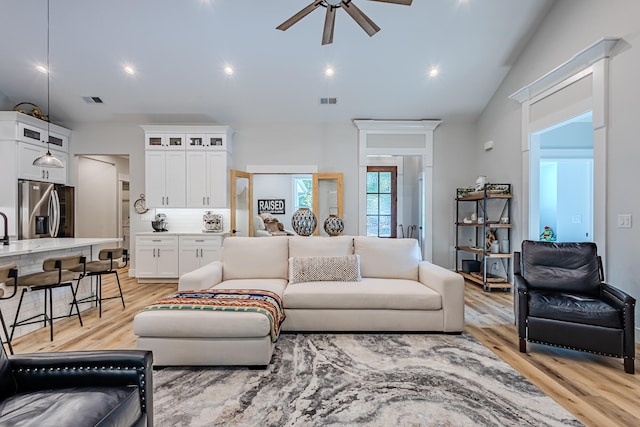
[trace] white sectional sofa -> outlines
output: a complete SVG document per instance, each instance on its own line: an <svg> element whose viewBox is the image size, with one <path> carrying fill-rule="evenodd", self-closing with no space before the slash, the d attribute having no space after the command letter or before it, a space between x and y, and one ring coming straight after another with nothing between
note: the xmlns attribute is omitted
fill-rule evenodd
<svg viewBox="0 0 640 427"><path fill-rule="evenodd" d="M461 333L464 327L464 280L456 273L422 260L416 240L342 236L338 237L305 237L235 238L224 239L222 261L209 264L182 276L179 281L179 291L207 289L261 289L273 292L281 297L286 317L280 330L287 332L352 331L434 332ZM261 313L172 310L150 310L139 313L134 320L134 332L138 335L137 348L153 350L156 365L268 365L275 345L271 336L269 319Z"/></svg>

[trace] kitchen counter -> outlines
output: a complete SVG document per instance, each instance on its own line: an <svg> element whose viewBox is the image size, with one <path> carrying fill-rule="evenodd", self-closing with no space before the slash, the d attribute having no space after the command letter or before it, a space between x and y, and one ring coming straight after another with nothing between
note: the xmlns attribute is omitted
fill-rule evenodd
<svg viewBox="0 0 640 427"><path fill-rule="evenodd" d="M121 238L41 238L34 239L10 241L9 246L0 246L0 265L16 263L20 276L42 271L43 261L48 258L61 257L82 253L90 261L96 259L101 248L106 247L116 247ZM20 314L26 318L37 315L42 312L42 292L27 292L24 296L24 304ZM54 305L58 311L62 308L68 312L71 299L71 294L68 288L58 288L53 290ZM19 290L15 297L0 301L2 311L8 319L13 319L21 294ZM81 280L77 292L77 298L81 299L92 295L92 289L91 278L87 276ZM42 327L42 322L16 328L15 335L17 337ZM91 308L92 304L81 304L80 311ZM9 289L5 287L5 296L11 293Z"/></svg>
<svg viewBox="0 0 640 427"><path fill-rule="evenodd" d="M17 240L13 241L7 246L0 246L0 259L6 257L28 254L70 249L120 242L121 238L38 238L40 239Z"/></svg>
<svg viewBox="0 0 640 427"><path fill-rule="evenodd" d="M160 232L149 231L147 232L140 232L136 233L136 236L156 236L160 237L165 236L190 236L194 235L199 236L205 236L209 235L214 236L229 236L229 231L219 232L206 232L202 231L198 232L199 231L189 232L170 232L172 231Z"/></svg>

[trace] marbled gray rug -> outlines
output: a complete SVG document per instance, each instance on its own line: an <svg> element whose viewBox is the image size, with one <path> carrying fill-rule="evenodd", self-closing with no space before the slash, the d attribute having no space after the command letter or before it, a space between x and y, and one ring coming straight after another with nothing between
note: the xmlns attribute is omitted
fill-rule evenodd
<svg viewBox="0 0 640 427"><path fill-rule="evenodd" d="M575 418L470 335L389 334L285 334L280 337L271 363L266 370L252 370L245 368L167 368L154 371L154 412L157 426L482 426L545 426L582 425Z"/></svg>

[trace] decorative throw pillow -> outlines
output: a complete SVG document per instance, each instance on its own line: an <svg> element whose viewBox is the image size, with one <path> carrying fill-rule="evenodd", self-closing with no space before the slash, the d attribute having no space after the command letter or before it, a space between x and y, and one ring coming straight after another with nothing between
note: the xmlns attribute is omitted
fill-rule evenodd
<svg viewBox="0 0 640 427"><path fill-rule="evenodd" d="M329 281L361 281L360 266L359 255L350 255L346 256L299 257L289 258L289 283L292 284L304 282Z"/></svg>

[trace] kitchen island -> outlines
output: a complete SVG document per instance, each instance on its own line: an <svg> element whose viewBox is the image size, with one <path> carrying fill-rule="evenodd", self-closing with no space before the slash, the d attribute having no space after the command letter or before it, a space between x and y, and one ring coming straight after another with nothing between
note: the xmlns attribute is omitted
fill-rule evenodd
<svg viewBox="0 0 640 427"><path fill-rule="evenodd" d="M38 238L40 239L17 240L11 241L9 245L0 246L0 265L17 264L19 276L41 271L43 262L47 258L65 256L82 253L88 261L97 259L100 249L108 247L117 247L122 239L118 238ZM29 292L25 294L21 318L39 314L42 310L42 292ZM54 289L54 312L56 316L69 312L69 305L72 299L68 288ZM9 299L0 301L0 306L6 321L12 325L19 300L21 291L19 288L17 294ZM92 288L90 278L86 278L81 281L78 291L78 299L88 296L94 292ZM37 323L16 328L14 338L41 327ZM2 285L5 291L5 297L13 293L13 288ZM90 304L80 304L80 310L90 309Z"/></svg>

